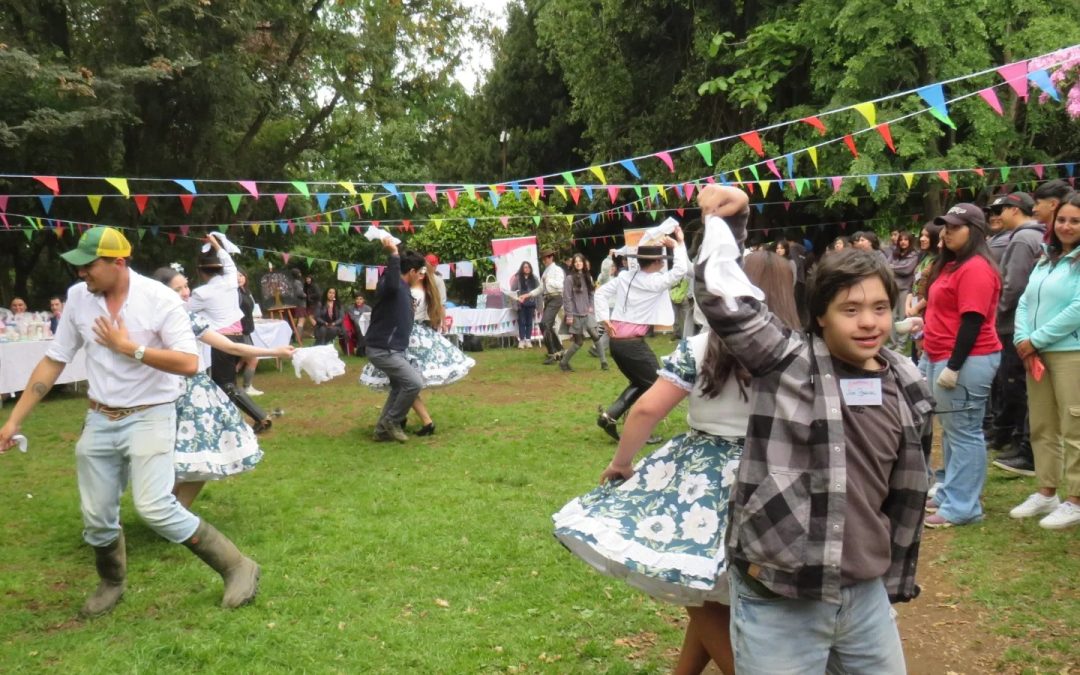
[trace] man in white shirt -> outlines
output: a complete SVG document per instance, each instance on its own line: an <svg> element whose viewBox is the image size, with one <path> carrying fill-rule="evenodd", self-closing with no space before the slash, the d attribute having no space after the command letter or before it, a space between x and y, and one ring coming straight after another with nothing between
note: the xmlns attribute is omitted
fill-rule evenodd
<svg viewBox="0 0 1080 675"><path fill-rule="evenodd" d="M541 263L544 267L538 287L532 291L519 297L519 302L525 302L528 298L542 296L544 305L540 326L547 354L543 365L550 365L558 362L561 357L562 345L557 328L557 316L563 305L563 288L565 273L555 260L555 249L545 248L540 253Z"/></svg>
<svg viewBox="0 0 1080 675"><path fill-rule="evenodd" d="M654 353L644 339L651 325L672 325L675 315L668 292L686 275L689 263L681 228L676 227L671 236L665 236L655 245L638 246L636 253L627 253L627 257L637 258L640 267L636 270L625 270L597 290L594 297L594 310L597 321L604 325L610 340L611 355L619 369L629 381L629 385L605 411L602 407L596 423L615 440L619 439L616 422L655 381L660 365ZM672 268L665 271L666 249L671 249L673 260Z"/></svg>
<svg viewBox="0 0 1080 675"><path fill-rule="evenodd" d="M115 228L99 227L84 232L76 249L61 255L76 268L83 282L72 286L55 337L46 354L33 371L24 392L0 432L0 453L10 448L23 420L46 394L80 349L86 349L90 406L76 450L77 473L86 542L94 548L100 584L81 610L84 617L100 616L112 610L123 594L126 576L126 553L120 521L120 498L130 477L135 510L149 527L171 542L184 544L225 579L224 607L237 607L251 601L257 590L259 567L214 528L182 507L171 493L174 481L173 452L176 430L176 400L184 389L183 377L195 375L199 364L191 322L177 294L162 284L133 272L128 266L131 244Z"/></svg>

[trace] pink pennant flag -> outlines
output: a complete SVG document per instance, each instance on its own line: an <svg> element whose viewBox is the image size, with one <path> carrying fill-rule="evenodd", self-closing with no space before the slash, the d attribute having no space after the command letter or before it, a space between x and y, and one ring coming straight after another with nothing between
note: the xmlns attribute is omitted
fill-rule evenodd
<svg viewBox="0 0 1080 675"><path fill-rule="evenodd" d="M426 193L432 201L437 203L438 199L438 195L437 190L435 184L431 183L424 184L424 189Z"/></svg>
<svg viewBox="0 0 1080 675"><path fill-rule="evenodd" d="M149 196L145 195L134 195L133 200L135 204L140 215L143 214L147 205Z"/></svg>
<svg viewBox="0 0 1080 675"><path fill-rule="evenodd" d="M291 234L295 233L296 227L296 223L291 220L287 220L287 229L290 234Z"/></svg>
<svg viewBox="0 0 1080 675"><path fill-rule="evenodd" d="M190 194L183 194L179 196L185 215L190 213L195 196L196 195Z"/></svg>
<svg viewBox="0 0 1080 675"><path fill-rule="evenodd" d="M842 177L838 177L834 176L829 179L832 185L834 193L839 191L842 183Z"/></svg>
<svg viewBox="0 0 1080 675"><path fill-rule="evenodd" d="M710 184L715 184L716 181L714 176L709 176L707 177L706 178L706 182Z"/></svg>
<svg viewBox="0 0 1080 675"><path fill-rule="evenodd" d="M309 230L312 234L316 234L318 229L318 224L309 220L306 224Z"/></svg>
<svg viewBox="0 0 1080 675"><path fill-rule="evenodd" d="M1044 164L1035 164L1032 168L1035 173L1040 180L1044 177Z"/></svg>
<svg viewBox="0 0 1080 675"><path fill-rule="evenodd" d="M9 196L7 195L0 195L0 212L6 212L7 204L8 204Z"/></svg>
<svg viewBox="0 0 1080 675"><path fill-rule="evenodd" d="M288 264L291 255L292 254L283 252L281 254L284 264Z"/></svg>
<svg viewBox="0 0 1080 675"><path fill-rule="evenodd" d="M942 181L947 184L951 184L950 183L949 171L943 170L936 173Z"/></svg>
<svg viewBox="0 0 1080 675"><path fill-rule="evenodd" d="M999 115L1003 115L1003 108L994 88L986 88L978 91L979 96Z"/></svg>
<svg viewBox="0 0 1080 675"><path fill-rule="evenodd" d="M613 206L617 200L619 192L619 188L615 186L610 185L606 187L610 202Z"/></svg>
<svg viewBox="0 0 1080 675"><path fill-rule="evenodd" d="M1028 97L1028 63L1024 61L1003 66L997 69L998 74L1002 77L1022 100L1027 101Z"/></svg>
<svg viewBox="0 0 1080 675"><path fill-rule="evenodd" d="M60 191L57 177L53 176L33 176L33 178L41 183L51 190L54 195L58 195Z"/></svg>
<svg viewBox="0 0 1080 675"><path fill-rule="evenodd" d="M985 172L983 168L979 167L976 167L976 168L972 170L978 175L981 177L985 177Z"/></svg>
<svg viewBox="0 0 1080 675"><path fill-rule="evenodd" d="M765 153L764 153L761 139L757 131L751 131L739 135L740 138L756 152L759 156L763 157Z"/></svg>
<svg viewBox="0 0 1080 675"><path fill-rule="evenodd" d="M537 177L534 182L536 187L539 191L542 196L544 189L544 177Z"/></svg>
<svg viewBox="0 0 1080 675"><path fill-rule="evenodd" d="M785 211L790 211L791 203L790 201L784 201L783 204Z"/></svg>
<svg viewBox="0 0 1080 675"><path fill-rule="evenodd" d="M858 154L853 138L849 133L843 136L843 141L855 158L857 158Z"/></svg>
<svg viewBox="0 0 1080 675"><path fill-rule="evenodd" d="M502 216L501 215L500 220L504 228L508 228L509 218L508 216Z"/></svg>
<svg viewBox="0 0 1080 675"><path fill-rule="evenodd" d="M674 173L675 171L673 160L669 153L666 151L662 151L655 154L654 156L658 158L668 167L670 172Z"/></svg>
<svg viewBox="0 0 1080 675"><path fill-rule="evenodd" d="M767 159L765 163L770 172L778 178L782 178L782 177L773 159Z"/></svg>
<svg viewBox="0 0 1080 675"><path fill-rule="evenodd" d="M4 212L0 212L0 221L2 221L5 229L10 229L10 225Z"/></svg>
<svg viewBox="0 0 1080 675"><path fill-rule="evenodd" d="M353 230L358 234L362 233L362 227L359 225L353 225Z"/></svg>
<svg viewBox="0 0 1080 675"><path fill-rule="evenodd" d="M181 235L186 237L188 234L190 230L190 226L188 225L181 225L179 229L180 229Z"/></svg>
<svg viewBox="0 0 1080 675"><path fill-rule="evenodd" d="M287 201L288 195L284 193L275 193L273 196L275 203L277 206L279 213L282 213L284 208Z"/></svg>
<svg viewBox="0 0 1080 675"><path fill-rule="evenodd" d="M458 192L455 190L447 190L446 194L449 204L451 208L456 208L458 200Z"/></svg>
<svg viewBox="0 0 1080 675"><path fill-rule="evenodd" d="M352 207L352 208L357 218L362 218L362 213L359 205L355 203Z"/></svg>
<svg viewBox="0 0 1080 675"><path fill-rule="evenodd" d="M255 181L237 181L253 198L258 199L259 197L259 192Z"/></svg>
<svg viewBox="0 0 1080 675"><path fill-rule="evenodd" d="M684 190L687 201L691 199L696 188L696 183L692 182L684 184Z"/></svg>

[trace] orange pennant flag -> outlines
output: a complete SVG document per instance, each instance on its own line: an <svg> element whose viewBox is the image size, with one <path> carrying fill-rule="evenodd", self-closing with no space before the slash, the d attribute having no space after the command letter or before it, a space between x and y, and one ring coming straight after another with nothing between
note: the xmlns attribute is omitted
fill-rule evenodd
<svg viewBox="0 0 1080 675"><path fill-rule="evenodd" d="M740 138L748 145L760 156L764 156L764 152L761 139L757 131L752 131L746 133L740 134Z"/></svg>
<svg viewBox="0 0 1080 675"><path fill-rule="evenodd" d="M843 141L855 158L857 158L858 154L853 138L849 133L843 136Z"/></svg>
<svg viewBox="0 0 1080 675"><path fill-rule="evenodd" d="M890 128L888 122L884 122L876 126L876 129L882 137L891 151L895 154L896 150L893 141Z"/></svg>

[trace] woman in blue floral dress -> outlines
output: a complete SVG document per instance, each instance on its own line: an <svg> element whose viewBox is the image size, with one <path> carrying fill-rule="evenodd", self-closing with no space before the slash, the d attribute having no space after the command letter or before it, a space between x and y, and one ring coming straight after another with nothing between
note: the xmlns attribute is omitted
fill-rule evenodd
<svg viewBox="0 0 1080 675"><path fill-rule="evenodd" d="M750 409L745 386L750 379L710 330L681 341L675 352L664 358L659 380L631 408L616 454L600 476L601 487L573 500L553 516L556 538L575 554L602 573L614 576L658 599L686 606L690 619L675 673L700 673L711 659L726 673L734 672L728 631L729 615L724 543L730 491L735 479ZM763 291L771 310L795 329L798 323L788 262L771 252L758 252L745 258L746 275ZM657 423L688 397L688 433L677 436L631 468L632 458L642 449Z"/></svg>
<svg viewBox="0 0 1080 675"><path fill-rule="evenodd" d="M438 332L443 324L444 314L443 300L435 282L434 267L428 261L418 281L411 286L414 320L405 356L421 375L424 389L449 385L464 378L475 364L475 360L467 356ZM386 374L368 362L362 371L359 382L376 390L388 389L389 381ZM422 399L419 395L412 406L424 425L415 433L419 436L433 435L436 427Z"/></svg>
<svg viewBox="0 0 1080 675"><path fill-rule="evenodd" d="M190 507L206 482L220 479L250 470L263 458L253 429L245 423L240 411L207 374L200 353L200 369L193 377L185 378L185 390L177 401L177 432L174 450L175 484L173 493L185 508ZM265 356L279 358L290 358L294 350L291 346L267 349L234 342L210 329L205 319L190 313L195 337L213 348L244 358ZM185 275L170 267L155 270L153 277L178 293L185 302L191 294Z"/></svg>

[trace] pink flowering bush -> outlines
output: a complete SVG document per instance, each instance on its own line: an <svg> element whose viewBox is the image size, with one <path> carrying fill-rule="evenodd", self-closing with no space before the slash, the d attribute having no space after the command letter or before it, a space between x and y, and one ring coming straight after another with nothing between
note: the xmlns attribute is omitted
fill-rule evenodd
<svg viewBox="0 0 1080 675"><path fill-rule="evenodd" d="M1072 119L1080 119L1080 78L1072 76L1080 71L1080 46L1073 46L1031 61L1028 70L1036 70L1044 68L1055 67L1050 76L1051 81L1058 90L1065 94L1066 111ZM1039 96L1040 103L1045 103L1049 97L1045 92ZM1067 92L1062 92L1062 87L1071 82L1071 86Z"/></svg>

